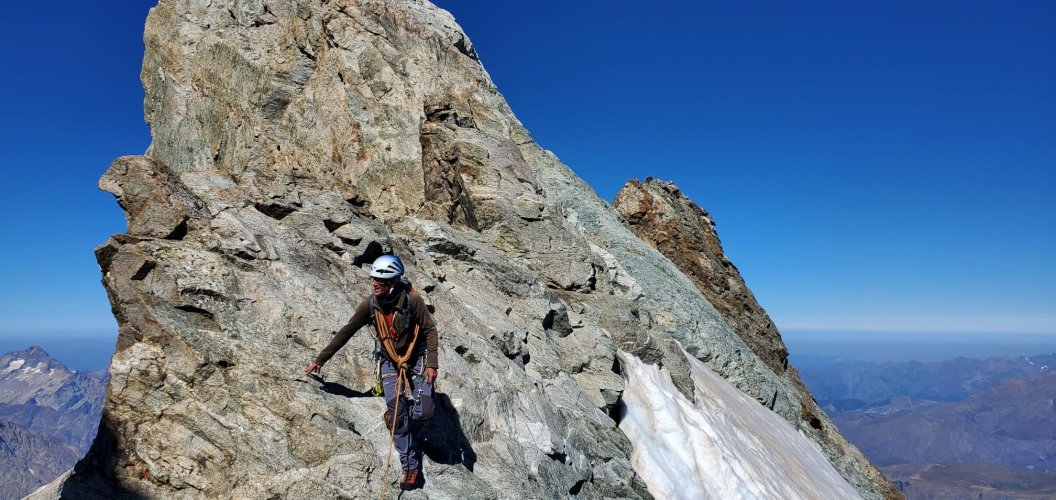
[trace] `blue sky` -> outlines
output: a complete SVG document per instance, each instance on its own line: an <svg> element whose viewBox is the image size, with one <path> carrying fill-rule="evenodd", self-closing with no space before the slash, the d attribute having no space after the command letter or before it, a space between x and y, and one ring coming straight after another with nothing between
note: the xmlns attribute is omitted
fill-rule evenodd
<svg viewBox="0 0 1056 500"><path fill-rule="evenodd" d="M552 150L609 201L627 178L655 177L672 180L715 217L724 246L765 308L784 330L1056 332L1056 64L1056 4L1049 2L808 2L478 2L440 1L468 32L493 79L537 141Z"/></svg>
<svg viewBox="0 0 1056 500"><path fill-rule="evenodd" d="M467 31L493 80L538 142L554 152L609 201L627 179L652 176L673 181L715 217L725 249L782 330L1056 333L1056 64L1056 4L1049 2L530 2L441 1ZM91 249L112 233L124 231L124 217L110 195L96 190L96 181L115 156L142 153L151 139L143 121L140 73L143 22L151 1L49 4L22 2L6 7L0 86L6 99L0 133L6 210L2 210L4 279L0 292L0 336L75 334L111 337L115 328Z"/></svg>

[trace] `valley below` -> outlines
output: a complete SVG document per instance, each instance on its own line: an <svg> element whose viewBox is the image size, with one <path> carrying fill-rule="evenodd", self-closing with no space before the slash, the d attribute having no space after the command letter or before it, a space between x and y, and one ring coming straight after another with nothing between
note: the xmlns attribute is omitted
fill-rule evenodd
<svg viewBox="0 0 1056 500"><path fill-rule="evenodd" d="M796 360L802 378L837 427L911 499L952 499L959 498L1012 499L1053 498L1056 494L1056 375L1051 371L1056 362L1056 354L1026 357L977 359L961 358L937 362L893 362L877 363L815 359Z"/></svg>

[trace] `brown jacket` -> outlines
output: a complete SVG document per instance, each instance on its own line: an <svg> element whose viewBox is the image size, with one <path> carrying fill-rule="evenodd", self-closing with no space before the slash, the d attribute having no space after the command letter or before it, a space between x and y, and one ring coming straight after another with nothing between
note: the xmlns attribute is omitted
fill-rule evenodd
<svg viewBox="0 0 1056 500"><path fill-rule="evenodd" d="M395 346L397 353L405 352L413 337L415 324L419 326L418 339L415 346L415 355L411 358L416 358L424 353L425 357L425 367L438 369L438 336L435 323L422 297L415 291L402 291L402 296L394 307L396 320L393 325L399 333ZM346 344L353 334L363 326L374 323L374 313L371 309L371 297L367 296L357 307L350 321L337 332L327 346L322 349L315 359L315 363L322 366L342 347ZM402 321L401 318L408 318L410 321ZM383 349L382 355L388 357Z"/></svg>

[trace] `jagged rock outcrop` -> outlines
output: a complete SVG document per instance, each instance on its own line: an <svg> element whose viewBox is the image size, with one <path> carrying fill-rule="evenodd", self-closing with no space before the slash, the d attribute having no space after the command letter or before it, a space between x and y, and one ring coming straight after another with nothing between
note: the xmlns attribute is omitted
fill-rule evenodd
<svg viewBox="0 0 1056 500"><path fill-rule="evenodd" d="M788 352L774 323L758 303L736 267L724 253L711 216L681 192L674 183L647 177L645 182L629 181L616 196L612 205L627 221L640 238L655 248L679 267L694 283L699 291L719 312L745 344L796 392L800 407L800 429L816 442L837 469L846 476L865 476L878 483L884 481L882 473L865 459L858 449L847 441L818 406L794 368L788 364ZM886 494L897 496L890 489Z"/></svg>
<svg viewBox="0 0 1056 500"><path fill-rule="evenodd" d="M441 335L438 413L427 425L426 489L409 497L505 498L524 497L649 498L630 461L631 444L616 425L623 386L617 350L663 366L681 392L695 397L684 350L798 427L802 396L751 351L678 268L631 232L618 214L550 153L533 142L491 82L470 42L447 13L423 1L306 2L161 0L148 17L143 76L153 141L146 156L118 158L100 182L124 207L129 229L95 250L120 330L99 437L73 474L47 492L71 496L239 497L376 497L382 487L387 443L381 420L382 402L359 392L373 385L369 334L359 334L325 367L325 384L302 376L303 368L369 289L362 265L385 251L398 251L434 313ZM888 484L850 473L845 478L868 499L885 495Z"/></svg>
<svg viewBox="0 0 1056 500"><path fill-rule="evenodd" d="M629 181L616 196L612 205L627 221L638 236L659 251L685 273L740 337L775 373L782 374L788 370L788 352L775 325L745 283L737 268L725 254L710 215L687 197L673 183L650 178L643 183L636 180Z"/></svg>

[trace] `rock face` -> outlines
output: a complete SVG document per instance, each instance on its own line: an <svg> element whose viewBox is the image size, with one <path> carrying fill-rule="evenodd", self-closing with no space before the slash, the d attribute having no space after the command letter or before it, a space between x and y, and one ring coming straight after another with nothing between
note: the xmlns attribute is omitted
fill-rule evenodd
<svg viewBox="0 0 1056 500"><path fill-rule="evenodd" d="M629 230L619 215L551 154L534 143L493 86L472 45L448 13L422 1L307 2L162 0L147 19L143 80L153 141L146 156L117 158L100 182L127 212L128 230L95 250L120 330L99 437L71 476L47 491L71 497L377 497L385 480L387 436L382 430L380 398L362 397L373 382L370 335L359 334L325 366L326 383L303 377L303 368L369 290L364 265L385 251L397 251L434 312L441 337L437 414L424 428L426 442L425 490L409 497L494 498L535 497L648 498L645 484L630 465L631 444L616 425L624 385L617 350L664 367L680 391L693 399L693 382L682 349L801 429L802 394L748 347L680 270ZM868 499L888 495L890 484L847 467L843 476Z"/></svg>
<svg viewBox="0 0 1056 500"><path fill-rule="evenodd" d="M867 477L878 483L884 481L881 472L869 463L856 448L843 437L811 396L795 369L788 364L788 352L775 325L747 287L737 268L724 253L711 216L687 197L671 182L649 178L644 182L630 180L616 196L613 206L628 222L638 236L668 258L692 280L698 290L722 316L741 340L776 374L795 392L800 405L798 415L801 430L817 443L835 467L846 477ZM895 494L889 489L886 494Z"/></svg>
<svg viewBox="0 0 1056 500"><path fill-rule="evenodd" d="M711 216L682 193L673 183L647 177L644 183L634 180L628 182L617 195L612 205L628 222L639 237L662 253L684 272L739 336L775 373L782 374L788 370L788 352L775 325L747 287L737 268L724 253Z"/></svg>

